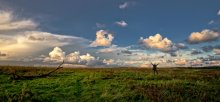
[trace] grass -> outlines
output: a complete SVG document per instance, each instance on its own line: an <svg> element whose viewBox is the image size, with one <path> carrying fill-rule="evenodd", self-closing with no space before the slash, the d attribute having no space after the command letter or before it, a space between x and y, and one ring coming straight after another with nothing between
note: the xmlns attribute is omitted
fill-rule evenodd
<svg viewBox="0 0 220 102"><path fill-rule="evenodd" d="M162 101L169 102L220 102L220 69L187 69L175 68L171 69L167 68L159 69L159 75L153 75L152 70L150 69L133 68L105 69L87 69L83 68L73 69L62 69L45 78L38 78L31 80L18 80L14 81L10 79L11 75L6 74L15 70L21 75L33 75L45 73L53 69L52 68L20 67L0 66L0 100L4 102L23 101L30 101L37 102L41 101L52 102L61 101L82 102L86 101L93 102L110 102L114 101L125 102L129 101L134 102L149 102L153 101L155 102Z"/></svg>

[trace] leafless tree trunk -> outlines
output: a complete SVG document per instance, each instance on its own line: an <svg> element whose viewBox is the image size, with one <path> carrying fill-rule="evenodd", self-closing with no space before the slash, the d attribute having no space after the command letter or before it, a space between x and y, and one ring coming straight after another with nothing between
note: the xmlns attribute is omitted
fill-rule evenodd
<svg viewBox="0 0 220 102"><path fill-rule="evenodd" d="M9 73L12 75L12 79L15 80L23 79L27 79L40 78L47 77L48 76L59 69L63 68L62 65L64 64L64 60L56 69L49 72L45 74L37 75L21 76L21 75L16 74L16 71L12 72L14 73Z"/></svg>

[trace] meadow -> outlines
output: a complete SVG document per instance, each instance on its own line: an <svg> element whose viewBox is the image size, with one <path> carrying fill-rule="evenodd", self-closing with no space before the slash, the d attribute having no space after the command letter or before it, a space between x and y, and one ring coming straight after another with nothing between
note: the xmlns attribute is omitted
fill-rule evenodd
<svg viewBox="0 0 220 102"><path fill-rule="evenodd" d="M36 75L48 72L54 69L52 68L47 68L8 66L0 66L0 102L7 102L27 101L36 102L83 102L129 102L175 102L220 102L220 68L208 68L204 69L200 68L196 69L197 68L159 68L159 75L153 75L152 69L148 68L64 68L57 71L53 73L49 76L43 78L23 79L19 80L15 80L11 79L12 75L8 74L16 70L17 74L22 75Z"/></svg>

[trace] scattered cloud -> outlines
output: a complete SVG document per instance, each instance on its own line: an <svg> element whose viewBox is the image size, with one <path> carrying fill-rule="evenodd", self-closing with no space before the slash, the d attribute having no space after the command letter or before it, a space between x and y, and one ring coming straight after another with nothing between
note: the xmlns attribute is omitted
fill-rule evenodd
<svg viewBox="0 0 220 102"><path fill-rule="evenodd" d="M220 36L220 32L219 31L209 30L211 29L206 29L200 32L195 32L191 33L191 34L188 39L188 42L191 44L195 44L204 42L208 42L217 40Z"/></svg>
<svg viewBox="0 0 220 102"><path fill-rule="evenodd" d="M144 46L148 48L159 49L161 51L165 51L163 52L170 51L172 49L173 45L172 41L167 38L163 38L160 34L157 34L153 36L149 36L151 37L144 39L142 36L140 39L140 43L144 45L146 45Z"/></svg>
<svg viewBox="0 0 220 102"><path fill-rule="evenodd" d="M56 47L49 53L49 57L46 57L44 60L44 62L55 62L53 63L62 62L63 60L67 63L72 64L90 65L91 63L92 62L95 66L95 62L98 62L96 58L88 53L84 55L80 55L80 52L78 51L71 53L65 56L65 52L62 51L64 50L60 49L62 48Z"/></svg>
<svg viewBox="0 0 220 102"><path fill-rule="evenodd" d="M120 10L121 9L125 9L129 7L130 6L130 2L125 2L119 5Z"/></svg>
<svg viewBox="0 0 220 102"><path fill-rule="evenodd" d="M121 27L125 27L129 25L124 21L122 20L123 21L118 21L114 23Z"/></svg>
<svg viewBox="0 0 220 102"><path fill-rule="evenodd" d="M90 45L91 47L104 46L110 46L112 42L113 38L114 39L113 35L104 30L100 30L96 32L96 40L91 43Z"/></svg>

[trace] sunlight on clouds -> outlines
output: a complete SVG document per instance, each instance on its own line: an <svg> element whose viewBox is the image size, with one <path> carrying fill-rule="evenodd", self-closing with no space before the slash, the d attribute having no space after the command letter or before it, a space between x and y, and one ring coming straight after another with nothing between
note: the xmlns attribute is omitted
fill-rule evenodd
<svg viewBox="0 0 220 102"><path fill-rule="evenodd" d="M0 38L0 40L8 40L5 42L3 42L0 44L1 50L5 51L9 53L13 56L23 56L33 54L35 53L51 47L58 46L62 46L71 44L74 40L82 40L83 42L83 39L76 37L66 36L53 34L45 32L35 31L24 31L26 32L17 33L16 35L12 36L8 35L4 35L9 39Z"/></svg>
<svg viewBox="0 0 220 102"><path fill-rule="evenodd" d="M59 62L60 61L64 60L65 56L65 52L63 52L61 48L57 47L56 47L49 53L49 57L44 60L46 61L50 60Z"/></svg>
<svg viewBox="0 0 220 102"><path fill-rule="evenodd" d="M220 32L207 29L204 30L200 32L195 32L191 33L191 34L188 39L188 42L192 44L200 43L204 42L208 42L217 40L220 36Z"/></svg>
<svg viewBox="0 0 220 102"><path fill-rule="evenodd" d="M37 53L42 53L46 50L50 48L52 48L56 46L64 46L69 45L81 47L79 46L87 46L83 44L85 43L89 43L89 40L82 38L79 37L62 35L54 34L37 30L37 23L36 23L29 19L17 19L13 13L8 11L0 11L0 51L3 51L9 54L11 58L16 58L35 55Z"/></svg>
<svg viewBox="0 0 220 102"><path fill-rule="evenodd" d="M98 62L96 58L88 53L84 55L80 55L80 52L78 51L71 53L65 56L65 52L62 51L64 50L60 49L62 48L56 47L49 53L49 57L46 57L44 60L44 62L51 62L55 63L62 62L63 60L67 63L72 64L90 65L91 63L91 62L95 64L97 62Z"/></svg>
<svg viewBox="0 0 220 102"><path fill-rule="evenodd" d="M140 38L140 42L147 47L148 47L161 50L162 51L166 51L171 49L169 48L171 48L173 44L172 41L167 38L164 38L164 40L160 34L155 34L157 35L151 36L150 37L145 39L142 37Z"/></svg>
<svg viewBox="0 0 220 102"><path fill-rule="evenodd" d="M104 46L110 46L113 39L114 39L113 35L104 30L100 30L96 32L96 40L91 43L90 45L91 47Z"/></svg>
<svg viewBox="0 0 220 102"><path fill-rule="evenodd" d="M179 59L175 59L174 62L176 65L181 65L179 66L187 65L188 64L186 59L181 59L183 58Z"/></svg>

